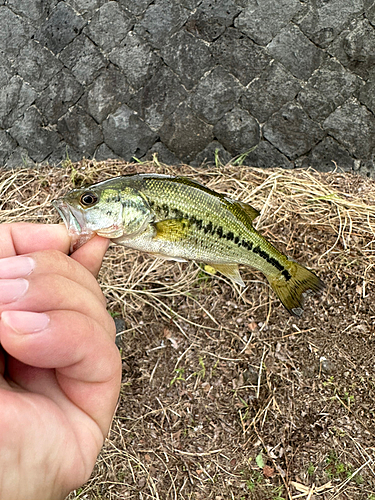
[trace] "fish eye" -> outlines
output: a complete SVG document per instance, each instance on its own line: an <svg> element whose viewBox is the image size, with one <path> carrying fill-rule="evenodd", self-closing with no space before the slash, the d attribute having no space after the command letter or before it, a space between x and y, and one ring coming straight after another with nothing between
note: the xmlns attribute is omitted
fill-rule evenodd
<svg viewBox="0 0 375 500"><path fill-rule="evenodd" d="M91 192L85 192L81 195L80 200L80 204L84 207L89 207L94 205L98 201L98 197L95 193Z"/></svg>

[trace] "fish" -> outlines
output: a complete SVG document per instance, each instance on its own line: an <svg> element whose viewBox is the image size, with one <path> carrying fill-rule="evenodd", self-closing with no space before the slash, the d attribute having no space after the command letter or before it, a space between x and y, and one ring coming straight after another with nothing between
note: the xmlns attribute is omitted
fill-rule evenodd
<svg viewBox="0 0 375 500"><path fill-rule="evenodd" d="M261 213L248 204L217 192L188 177L141 173L112 178L89 186L71 190L64 196L51 202L62 218L71 237L71 253L77 249L97 234L121 245L166 259L181 261L194 261L206 264L241 286L245 286L239 271L239 265L245 265L262 271L276 295L290 314L297 317L302 316L305 296L311 293L320 293L325 286L316 274L279 251L253 227L253 221Z"/></svg>

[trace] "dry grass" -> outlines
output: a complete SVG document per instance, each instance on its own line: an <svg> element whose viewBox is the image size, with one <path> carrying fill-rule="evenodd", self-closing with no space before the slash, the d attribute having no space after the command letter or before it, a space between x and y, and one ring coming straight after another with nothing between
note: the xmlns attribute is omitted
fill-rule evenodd
<svg viewBox="0 0 375 500"><path fill-rule="evenodd" d="M1 207L0 221L58 222L58 217L49 202L71 187L133 172L155 172L188 175L216 190L250 203L262 212L256 222L259 230L281 250L316 271L328 285L323 297L309 298L302 319L289 318L260 274L246 268L240 269L247 287L242 291L220 276L210 277L196 264L167 263L121 247L110 247L99 278L113 314L124 319L121 341L124 371L122 393L110 435L104 446L91 479L82 489L71 495L70 499L245 499L332 499L375 500L375 382L374 371L375 309L372 297L375 287L375 181L348 174L315 172L310 170L263 170L227 165L214 169L172 168L157 163L127 164L118 161L96 162L83 161L56 169L48 167L0 172Z"/></svg>

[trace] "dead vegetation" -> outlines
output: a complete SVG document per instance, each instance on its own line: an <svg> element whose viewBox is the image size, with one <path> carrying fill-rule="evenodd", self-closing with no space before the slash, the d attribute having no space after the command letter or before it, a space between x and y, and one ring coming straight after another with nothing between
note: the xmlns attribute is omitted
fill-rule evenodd
<svg viewBox="0 0 375 500"><path fill-rule="evenodd" d="M47 167L0 172L0 221L58 222L58 217L49 202L74 185L95 182L112 176L138 172L153 172L188 175L214 189L251 204L262 212L256 223L259 230L282 251L316 271L327 285L323 296L309 298L302 319L291 318L276 299L261 274L246 268L240 269L247 289L239 289L223 277L207 275L198 264L164 262L140 253L114 246L108 251L99 278L110 309L122 331L119 335L123 361L123 382L120 400L111 431L89 482L71 495L70 499L238 500L325 499L375 500L375 308L373 296L375 288L375 183L371 180L344 173L320 173L309 170L262 170L239 166L219 166L215 169L171 168L155 162L135 164L114 161L98 162L84 161L54 169Z"/></svg>

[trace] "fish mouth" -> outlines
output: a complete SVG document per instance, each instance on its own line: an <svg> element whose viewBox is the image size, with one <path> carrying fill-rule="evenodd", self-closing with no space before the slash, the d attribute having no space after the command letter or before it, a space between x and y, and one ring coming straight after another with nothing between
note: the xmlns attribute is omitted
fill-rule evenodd
<svg viewBox="0 0 375 500"><path fill-rule="evenodd" d="M67 229L70 234L80 234L82 231L82 226L80 222L79 222L77 218L70 209L68 204L62 200L57 199L52 201L52 204L56 209L61 217Z"/></svg>
<svg viewBox="0 0 375 500"><path fill-rule="evenodd" d="M91 230L88 230L83 216L78 212L74 213L69 204L62 200L56 199L51 202L54 207L58 212L62 219L67 229L68 233L71 238L70 253L72 253L79 248L85 243L91 239L95 234L95 232Z"/></svg>

